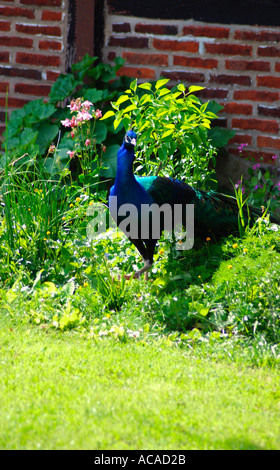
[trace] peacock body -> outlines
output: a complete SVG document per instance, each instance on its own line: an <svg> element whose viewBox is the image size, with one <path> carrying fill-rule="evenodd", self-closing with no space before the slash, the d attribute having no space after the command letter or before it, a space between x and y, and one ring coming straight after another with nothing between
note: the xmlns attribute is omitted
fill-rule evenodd
<svg viewBox="0 0 280 470"><path fill-rule="evenodd" d="M180 204L183 208L187 205L194 205L194 238L199 237L205 240L208 236L215 239L239 233L238 218L239 209L235 198L212 191L206 191L194 188L181 181L167 177L154 176L144 177L139 177L133 174L133 164L135 156L136 134L132 131L127 131L123 143L118 152L117 159L117 172L114 185L111 189L109 199L109 207L111 214L117 225L121 226L126 217L126 210L135 207L134 217L129 218L130 225L137 227L132 237L129 230L122 229L139 251L145 262L144 267L135 273L133 277L138 277L152 267L155 246L160 236L154 236L150 229L145 237L141 237L143 220L142 213L144 207L150 207L155 204L161 207L167 204L171 209L173 217L175 206ZM261 211L250 209L250 223L261 215ZM164 220L160 219L160 232L164 227ZM188 227L188 220L183 219L183 225ZM182 216L187 212L182 210Z"/></svg>

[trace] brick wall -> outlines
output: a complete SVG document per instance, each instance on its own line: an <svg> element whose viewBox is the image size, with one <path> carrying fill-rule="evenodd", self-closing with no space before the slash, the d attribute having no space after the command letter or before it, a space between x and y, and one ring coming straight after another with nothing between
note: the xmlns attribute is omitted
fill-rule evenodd
<svg viewBox="0 0 280 470"><path fill-rule="evenodd" d="M6 89L8 92L8 102L9 112L14 109L22 107L25 103L32 99L43 98L48 95L51 86L61 72L65 72L66 64L67 35L68 23L67 13L68 9L68 0L1 0L0 5L0 132L4 130Z"/></svg>
<svg viewBox="0 0 280 470"><path fill-rule="evenodd" d="M222 104L224 109L220 116L220 124L236 130L236 135L230 142L227 150L240 161L238 148L241 143L249 143L247 148L251 155L258 160L263 157L265 163L273 163L271 156L280 154L280 27L235 25L209 23L190 20L163 20L139 18L111 13L107 8L105 16L105 38L103 50L103 60L111 62L116 55L126 58L126 63L120 72L132 77L138 77L139 81L155 79L162 77L170 78L172 85L181 80L186 86L197 84L206 87L198 96L204 100L213 99ZM235 163L231 163L232 167L227 167L228 174L234 170Z"/></svg>

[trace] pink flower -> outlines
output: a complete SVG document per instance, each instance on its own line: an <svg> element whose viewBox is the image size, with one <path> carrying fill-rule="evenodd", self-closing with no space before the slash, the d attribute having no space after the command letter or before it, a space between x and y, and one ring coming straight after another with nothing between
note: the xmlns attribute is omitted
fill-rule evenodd
<svg viewBox="0 0 280 470"><path fill-rule="evenodd" d="M277 155L273 155L271 158L272 160L276 160L278 158Z"/></svg>
<svg viewBox="0 0 280 470"><path fill-rule="evenodd" d="M107 152L106 151L106 147L105 144L102 148L103 153Z"/></svg>
<svg viewBox="0 0 280 470"><path fill-rule="evenodd" d="M81 98L77 98L76 100L72 100L69 106L68 104L68 107L70 107L70 111L72 111L70 112L79 111L81 107Z"/></svg>
<svg viewBox="0 0 280 470"><path fill-rule="evenodd" d="M252 169L255 170L259 168L260 168L260 164L258 163L254 165L253 164Z"/></svg>
<svg viewBox="0 0 280 470"><path fill-rule="evenodd" d="M245 190L243 186L242 185L242 181L240 180L238 180L237 184L234 185L236 189L239 189L241 186L242 194L246 193L245 192Z"/></svg>
<svg viewBox="0 0 280 470"><path fill-rule="evenodd" d="M102 111L98 109L95 111L95 118L98 119L102 117Z"/></svg>
<svg viewBox="0 0 280 470"><path fill-rule="evenodd" d="M71 122L68 118L66 119L61 121L62 125L64 125L66 127L71 127Z"/></svg>
<svg viewBox="0 0 280 470"><path fill-rule="evenodd" d="M76 133L75 133L74 129L72 132L71 130L71 135L72 139L75 138Z"/></svg>
<svg viewBox="0 0 280 470"><path fill-rule="evenodd" d="M82 112L78 112L77 119L78 122L82 122L87 121L91 119L92 119L93 116L87 111L80 111Z"/></svg>
<svg viewBox="0 0 280 470"><path fill-rule="evenodd" d="M89 110L92 105L93 107L93 104L89 101L87 100L82 103L82 107L86 110Z"/></svg>
<svg viewBox="0 0 280 470"><path fill-rule="evenodd" d="M75 151L68 151L67 154L71 157L69 158L73 158L75 154Z"/></svg>
<svg viewBox="0 0 280 470"><path fill-rule="evenodd" d="M87 139L85 142L85 146L88 147L91 143L90 139Z"/></svg>
<svg viewBox="0 0 280 470"><path fill-rule="evenodd" d="M242 153L244 148L244 147L248 146L248 143L241 143L239 147L238 146L239 153Z"/></svg>

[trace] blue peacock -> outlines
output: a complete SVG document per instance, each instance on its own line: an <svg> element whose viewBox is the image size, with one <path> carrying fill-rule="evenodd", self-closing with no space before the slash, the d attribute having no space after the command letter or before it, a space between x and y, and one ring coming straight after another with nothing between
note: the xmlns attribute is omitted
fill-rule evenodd
<svg viewBox="0 0 280 470"><path fill-rule="evenodd" d="M129 130L126 134L117 155L117 171L115 181L110 191L109 200L109 206L110 212L117 225L121 226L125 219L126 208L135 207L135 218L130 218L130 225L135 225L133 236L129 234L133 231L121 228L138 250L144 261L144 266L133 274L133 277L138 278L152 267L155 249L159 236L154 236L151 230L151 223L145 237L141 236L143 232L141 225L143 221L142 213L143 207L148 207L156 204L159 208L166 204L174 211L175 205L193 205L194 211L194 238L198 237L204 239L210 237L217 240L230 234L239 235L237 200L233 197L212 191L206 191L194 188L184 182L168 177L153 176L141 177L134 175L133 166L135 155L135 148L137 144L137 135L133 130ZM255 208L250 208L250 214L247 223L252 223L263 214ZM271 222L280 223L276 218L271 218ZM162 231L164 222L163 217L160 221ZM188 220L183 220L183 225L188 226ZM182 210L183 215L187 212Z"/></svg>

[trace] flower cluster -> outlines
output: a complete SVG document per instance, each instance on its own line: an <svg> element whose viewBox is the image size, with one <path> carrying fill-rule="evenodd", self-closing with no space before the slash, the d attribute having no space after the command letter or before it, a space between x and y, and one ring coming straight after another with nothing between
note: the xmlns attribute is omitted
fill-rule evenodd
<svg viewBox="0 0 280 470"><path fill-rule="evenodd" d="M90 109L93 105L90 101L87 100L82 102L81 98L77 98L76 100L72 100L69 106L71 113L76 112L77 114L71 118L72 119L67 118L61 121L62 125L69 128L74 129L83 123L92 119L93 118L98 119L102 117L102 111L98 109L91 114Z"/></svg>
<svg viewBox="0 0 280 470"><path fill-rule="evenodd" d="M76 100L72 100L69 106L71 114L76 113L70 118L72 119L67 118L61 121L63 126L72 129L70 134L73 140L77 135L78 129L85 123L92 119L96 120L102 118L102 111L98 109L96 110L92 110L93 104L88 100L83 101L82 98L77 98ZM89 147L92 142L88 137L85 142L85 147ZM73 158L75 154L75 150L73 151L69 151L67 152L70 157Z"/></svg>

